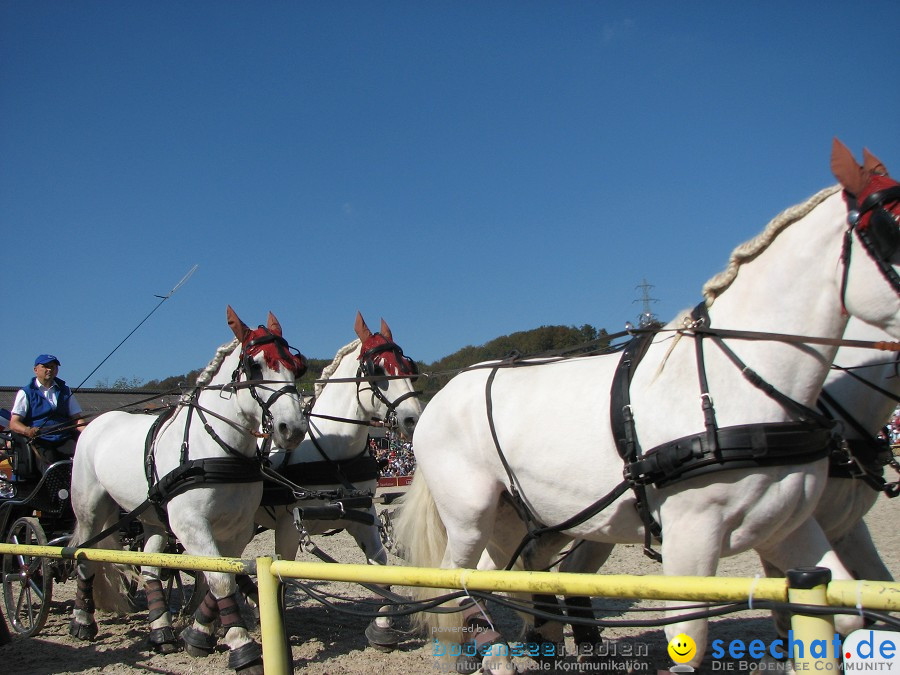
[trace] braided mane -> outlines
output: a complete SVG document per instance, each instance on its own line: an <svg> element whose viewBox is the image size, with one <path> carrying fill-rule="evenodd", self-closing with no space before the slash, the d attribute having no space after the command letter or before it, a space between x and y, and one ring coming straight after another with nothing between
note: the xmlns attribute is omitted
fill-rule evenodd
<svg viewBox="0 0 900 675"><path fill-rule="evenodd" d="M711 306L719 295L730 286L737 276L740 267L743 263L753 259L768 247L778 234L790 225L805 216L826 199L840 190L841 186L833 186L822 190L813 196L803 204L787 208L774 218L759 235L735 248L731 255L728 265L724 270L709 280L703 287L702 291L707 307Z"/></svg>
<svg viewBox="0 0 900 675"><path fill-rule="evenodd" d="M213 358L208 365L197 377L195 383L198 388L207 385L219 371L223 362L237 347L240 343L236 337L232 342L221 346L217 350Z"/></svg>
<svg viewBox="0 0 900 675"><path fill-rule="evenodd" d="M338 350L331 364L330 364L323 369L321 376L315 383L314 392L317 399L320 396L327 382L323 382L333 375L343 358L348 354L352 352L361 346L361 341L357 339Z"/></svg>

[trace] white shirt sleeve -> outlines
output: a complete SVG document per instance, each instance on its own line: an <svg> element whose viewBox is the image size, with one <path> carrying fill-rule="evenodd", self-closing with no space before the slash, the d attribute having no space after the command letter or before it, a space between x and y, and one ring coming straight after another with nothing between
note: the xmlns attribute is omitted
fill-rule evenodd
<svg viewBox="0 0 900 675"><path fill-rule="evenodd" d="M17 393L13 406L10 413L21 417L25 417L27 413L27 398L24 390L20 389Z"/></svg>

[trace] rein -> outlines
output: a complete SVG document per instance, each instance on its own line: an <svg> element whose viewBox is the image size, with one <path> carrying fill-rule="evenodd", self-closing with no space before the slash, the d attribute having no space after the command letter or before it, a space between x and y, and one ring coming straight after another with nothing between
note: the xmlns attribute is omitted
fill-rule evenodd
<svg viewBox="0 0 900 675"><path fill-rule="evenodd" d="M848 477L862 480L873 489L879 492L884 492L890 499L900 495L900 481L885 481L883 466L889 465L900 474L900 464L894 457L888 439L888 428L883 428L884 439L876 438L829 393L823 389L817 406L825 415L830 415L829 407L848 425L859 435L859 439L844 440L840 447L831 456L830 475L838 477ZM881 367L887 364L871 364L854 368L846 368L836 365L831 367L855 379L859 383L889 400L900 403L900 397L852 371L864 367Z"/></svg>
<svg viewBox="0 0 900 675"><path fill-rule="evenodd" d="M855 347L897 352L900 348L899 342L870 341L715 328L709 327L705 304L701 304L682 328L631 328L615 335L603 336L606 341L630 334L634 339L627 344L605 349L604 353L623 352L617 375L620 383L613 385L624 397L638 363L657 333L672 332L696 338L697 362L706 431L698 435L699 447L691 449L692 437L672 442L639 457L633 417L628 402L618 407L623 416L612 415L622 421L614 434L626 464L625 479L606 495L562 523L550 526L542 524L528 507L517 479L501 448L494 423L491 390L495 374L502 368L534 366L557 362L563 358L538 361L521 360L516 356L494 363L477 364L463 370L492 369L485 386L486 408L491 436L500 460L509 478L508 493L529 530L505 568L510 570L529 542L545 534L563 531L579 525L599 513L631 488L635 492L637 508L645 522L645 553L656 560L660 557L650 544L650 537L661 535L661 528L650 515L644 488L659 471L690 471L689 461L695 461L696 471L703 472L722 468L720 454L724 451L733 467L743 463L755 464L766 463L782 464L790 460L813 461L824 457L829 448L833 422L823 415L779 392L745 364L724 342L724 338ZM718 429L706 382L701 345L704 338L712 339L751 384L805 421L763 425L748 425ZM696 453L702 448L702 456L709 454L712 461L703 466ZM771 458L767 461L759 447L771 448ZM723 441L748 450L722 448ZM648 455L653 457L649 464L645 459ZM660 452L670 446L672 451Z"/></svg>

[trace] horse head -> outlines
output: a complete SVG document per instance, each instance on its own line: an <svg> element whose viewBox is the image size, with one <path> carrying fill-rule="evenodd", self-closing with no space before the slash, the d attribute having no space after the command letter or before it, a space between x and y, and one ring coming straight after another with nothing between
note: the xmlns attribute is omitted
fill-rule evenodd
<svg viewBox="0 0 900 675"><path fill-rule="evenodd" d="M395 417L400 430L403 435L410 439L423 409L413 385L418 376L418 369L415 362L403 354L402 350L393 340L392 332L386 322L382 318L380 332L372 333L358 311L355 324L355 331L361 343L358 359L360 377L369 378L359 384L359 391L370 390L372 394L370 398L373 413L383 411L382 416ZM361 404L364 397L359 397Z"/></svg>
<svg viewBox="0 0 900 675"><path fill-rule="evenodd" d="M844 189L844 198L848 206L847 219L848 227L844 241L843 258L842 298L846 310L867 322L882 327L896 338L900 338L900 277L897 270L900 265L900 184L890 177L883 163L866 149L864 153L864 163L859 166L848 148L834 138L831 161L832 171ZM854 257L853 234L865 253ZM876 279L873 273L876 269L883 279ZM858 262L859 258L867 261L862 267Z"/></svg>
<svg viewBox="0 0 900 675"><path fill-rule="evenodd" d="M276 317L270 312L266 326L250 329L237 315L229 305L227 311L228 324L241 345L240 362L235 374L235 379L246 378L246 388L238 391L248 391L252 399L244 402L244 412L254 419L260 419L264 432L272 432L275 445L289 449L296 447L309 429L295 381L305 373L307 366L305 357L291 348L282 335L282 328Z"/></svg>

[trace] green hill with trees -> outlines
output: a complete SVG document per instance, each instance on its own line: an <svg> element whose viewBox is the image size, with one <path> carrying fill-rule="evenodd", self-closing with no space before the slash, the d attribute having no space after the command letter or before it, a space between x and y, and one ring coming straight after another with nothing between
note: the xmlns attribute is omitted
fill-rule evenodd
<svg viewBox="0 0 900 675"><path fill-rule="evenodd" d="M479 346L466 346L454 353L432 363L417 362L420 372L433 375L418 379L416 388L422 392L426 400L435 394L451 377L467 367L480 362L505 358L516 352L524 357L563 351L577 353L598 350L608 346L607 331L585 324L580 327L568 326L544 326L499 337ZM191 386L201 371L197 369L184 374L144 383L119 378L111 387L121 389L144 389L150 391L168 391ZM332 359L308 359L309 369L299 383L301 390L311 392L316 380ZM108 384L97 383L97 387L110 387Z"/></svg>

